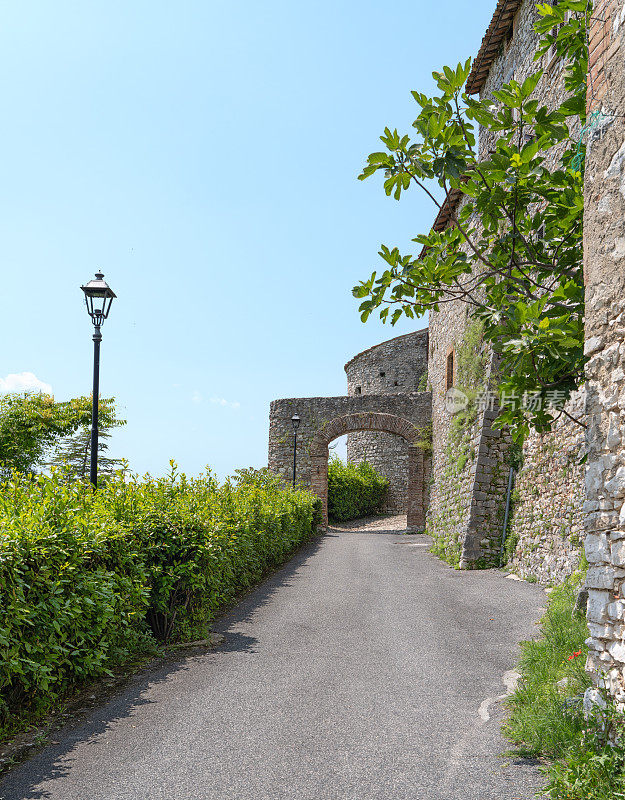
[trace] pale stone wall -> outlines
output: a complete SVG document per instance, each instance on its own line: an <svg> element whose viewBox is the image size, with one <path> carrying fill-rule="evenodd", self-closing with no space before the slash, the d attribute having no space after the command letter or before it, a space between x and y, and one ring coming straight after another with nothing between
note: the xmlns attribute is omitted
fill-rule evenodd
<svg viewBox="0 0 625 800"><path fill-rule="evenodd" d="M584 479L585 468L580 462L585 452L585 429L563 415L555 423L553 431L542 434L532 432L524 444L522 465L516 477L508 546L512 551L508 567L523 578L536 578L541 584L550 585L560 583L578 568L583 547L584 529L583 517ZM585 394L581 392L567 404L566 409L571 415L585 422L584 409Z"/></svg>
<svg viewBox="0 0 625 800"><path fill-rule="evenodd" d="M585 216L586 350L589 359L587 366L588 459L586 475L585 525L587 534L586 555L590 564L587 579L589 589L588 616L591 650L586 664L592 678L599 683L606 672L612 689L619 702L625 702L625 518L625 451L623 444L625 421L625 117L625 5L614 0L598 0L594 8L590 37L589 111L601 110L601 120L591 136L586 159Z"/></svg>
<svg viewBox="0 0 625 800"><path fill-rule="evenodd" d="M447 357L451 351L456 351L463 338L467 324L467 305L457 302L442 306L439 312L430 314L430 332L428 378L432 393L432 483L426 530L438 541L438 553L454 563L460 563L472 501L477 457L479 424L478 419L466 432L464 446L461 453L450 436L452 417L445 405L447 365Z"/></svg>
<svg viewBox="0 0 625 800"><path fill-rule="evenodd" d="M417 390L427 370L428 331L425 329L386 341L355 356L345 366L349 396L372 394L376 395L410 393ZM408 443L400 437L385 433L358 432L350 434L347 439L347 459L349 463L359 463L365 459L374 466L376 470L389 479L389 489L383 510L390 513L405 513L407 508Z"/></svg>

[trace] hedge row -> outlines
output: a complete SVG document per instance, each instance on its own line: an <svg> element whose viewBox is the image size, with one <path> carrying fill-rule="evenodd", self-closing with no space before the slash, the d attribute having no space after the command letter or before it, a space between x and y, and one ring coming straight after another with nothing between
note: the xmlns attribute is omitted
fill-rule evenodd
<svg viewBox="0 0 625 800"><path fill-rule="evenodd" d="M156 641L202 637L214 612L256 581L270 568L280 564L313 533L319 518L319 502L308 492L291 490L266 471L242 471L221 486L208 472L195 480L176 475L173 464L171 474L165 479L108 480L94 494L87 484L65 482L61 476L31 478L19 475L0 486L0 724L4 725L25 703L44 704L75 683L101 675Z"/></svg>
<svg viewBox="0 0 625 800"><path fill-rule="evenodd" d="M335 457L328 464L328 510L329 518L336 521L344 521L366 516L380 510L388 489L389 482L374 469L368 462L364 461L356 465L352 464L344 464L339 458Z"/></svg>

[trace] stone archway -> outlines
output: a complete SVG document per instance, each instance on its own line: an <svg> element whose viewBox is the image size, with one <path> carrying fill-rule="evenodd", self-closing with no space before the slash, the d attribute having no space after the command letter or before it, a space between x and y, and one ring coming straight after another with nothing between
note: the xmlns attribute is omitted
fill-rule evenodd
<svg viewBox="0 0 625 800"><path fill-rule="evenodd" d="M358 431L379 431L398 435L409 443L407 527L412 530L424 530L427 507L425 480L426 476L424 450L418 443L423 434L414 424L401 417L386 413L372 412L362 412L349 414L334 418L315 434L310 445L311 490L321 498L323 509L322 523L324 528L328 526L328 444L339 436Z"/></svg>
<svg viewBox="0 0 625 800"><path fill-rule="evenodd" d="M327 525L327 496L328 444L341 435L359 431L382 432L397 435L409 443L408 469L410 485L406 507L409 525L412 529L423 530L429 497L430 454L417 445L424 437L431 424L432 395L428 391L391 395L361 395L334 397L290 398L275 400L271 403L269 434L269 468L287 481L293 480L293 432L291 417L297 413L301 421L298 431L296 453L296 481L318 494L323 503L323 524Z"/></svg>

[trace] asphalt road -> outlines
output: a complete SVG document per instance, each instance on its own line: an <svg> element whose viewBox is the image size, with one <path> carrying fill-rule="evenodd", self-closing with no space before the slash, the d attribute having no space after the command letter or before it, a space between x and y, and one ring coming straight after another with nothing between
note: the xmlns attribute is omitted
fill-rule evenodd
<svg viewBox="0 0 625 800"><path fill-rule="evenodd" d="M456 572L427 552L426 538L387 532L332 532L299 553L290 563L218 622L214 629L225 633L225 642L214 650L198 650L135 676L116 696L55 735L55 740L0 780L0 796L6 800L439 800L531 800L542 780L535 766L501 757L507 746L500 734L503 675L515 665L518 641L532 636L545 596L538 587L508 579L500 571Z"/></svg>

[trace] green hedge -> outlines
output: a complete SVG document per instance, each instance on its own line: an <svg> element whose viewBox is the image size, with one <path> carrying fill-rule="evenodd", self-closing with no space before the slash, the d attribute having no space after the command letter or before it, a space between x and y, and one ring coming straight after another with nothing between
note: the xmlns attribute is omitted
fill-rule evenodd
<svg viewBox="0 0 625 800"><path fill-rule="evenodd" d="M258 581L267 570L284 562L295 549L312 535L320 518L319 501L309 492L291 490L266 471L243 471L221 485L208 473L194 480L176 474L172 464L172 473L165 479L109 479L95 493L84 483L68 483L59 474L34 478L20 475L0 485L0 726L6 726L21 707L44 705L81 680L97 677L157 642L202 637L215 610L232 600L242 590Z"/></svg>
<svg viewBox="0 0 625 800"><path fill-rule="evenodd" d="M344 521L365 516L379 511L386 495L389 483L387 479L380 475L368 462L364 461L357 465L344 463L336 457L330 461L328 468L328 508L329 518L336 521Z"/></svg>

